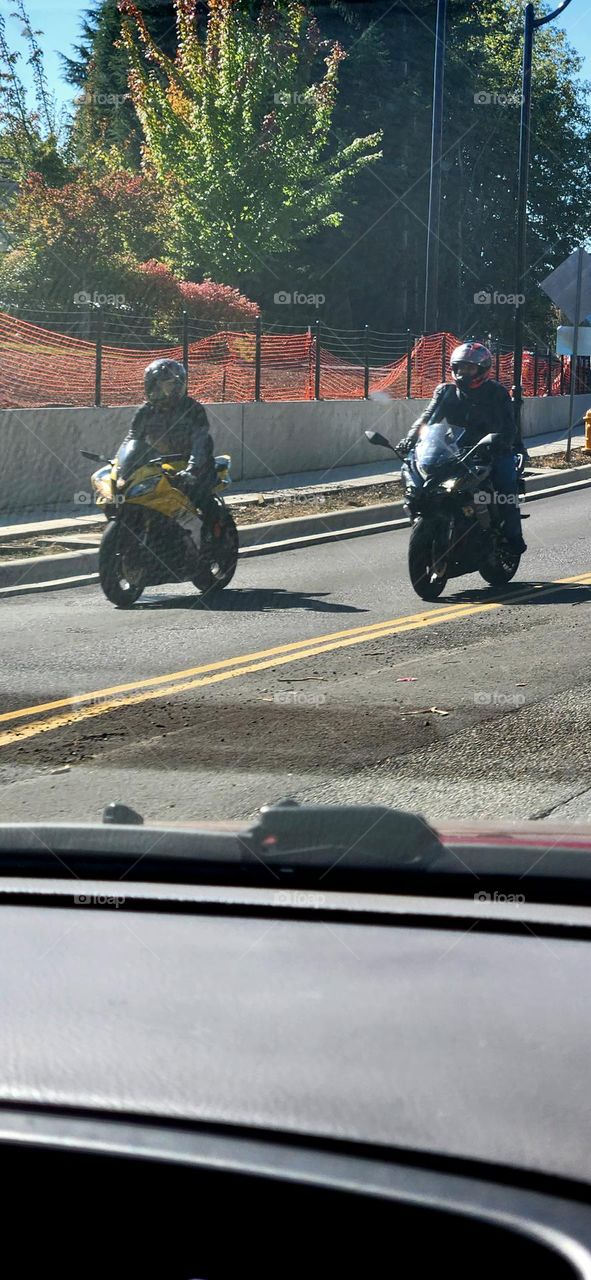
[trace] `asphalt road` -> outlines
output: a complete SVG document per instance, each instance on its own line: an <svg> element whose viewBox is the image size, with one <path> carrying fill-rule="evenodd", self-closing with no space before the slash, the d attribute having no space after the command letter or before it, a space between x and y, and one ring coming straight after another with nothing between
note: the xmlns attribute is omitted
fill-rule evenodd
<svg viewBox="0 0 591 1280"><path fill-rule="evenodd" d="M207 609L192 588L153 588L129 613L112 609L96 586L8 599L2 603L0 698L0 813L2 820L94 820L110 800L125 800L151 820L250 817L262 803L290 795L302 800L388 803L420 810L432 819L563 818L568 821L591 820L591 490L533 503L524 529L529 548L514 584L500 597L475 576L452 581L436 604L424 604L411 592L406 569L407 530L241 561L234 583Z"/></svg>

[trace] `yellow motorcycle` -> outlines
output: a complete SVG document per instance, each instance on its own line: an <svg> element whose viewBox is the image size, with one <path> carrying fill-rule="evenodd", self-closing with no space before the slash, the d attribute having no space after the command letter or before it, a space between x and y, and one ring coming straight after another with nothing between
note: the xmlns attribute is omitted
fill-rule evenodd
<svg viewBox="0 0 591 1280"><path fill-rule="evenodd" d="M119 608L128 608L134 604L147 586L175 582L191 581L202 594L210 595L226 586L234 576L238 558L238 534L231 512L220 495L229 483L230 457L224 454L214 459L218 482L213 495L215 511L205 526L202 516L174 480L175 474L187 464L181 455L150 456L151 451L144 441L123 442L114 460L82 450L83 456L102 464L91 479L95 500L103 509L108 522L101 539L99 551L99 579L106 598Z"/></svg>

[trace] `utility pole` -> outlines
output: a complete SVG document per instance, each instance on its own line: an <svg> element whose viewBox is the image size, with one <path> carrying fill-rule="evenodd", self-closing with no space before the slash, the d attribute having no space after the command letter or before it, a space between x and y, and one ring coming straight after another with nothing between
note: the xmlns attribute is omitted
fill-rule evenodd
<svg viewBox="0 0 591 1280"><path fill-rule="evenodd" d="M439 247L440 239L441 175L441 164L443 133L443 103L447 0L437 0L433 88L431 154L427 227L424 314L423 328L425 333L436 332L438 324Z"/></svg>
<svg viewBox="0 0 591 1280"><path fill-rule="evenodd" d="M521 438L521 414L523 398L522 373L523 363L523 305L519 300L526 292L525 286L527 270L527 206L530 150L533 41L535 30L552 21L564 11L572 0L563 0L559 7L548 15L536 19L533 3L528 3L525 8L520 127L517 208L517 225L516 302L514 324L514 354L513 395L517 439Z"/></svg>

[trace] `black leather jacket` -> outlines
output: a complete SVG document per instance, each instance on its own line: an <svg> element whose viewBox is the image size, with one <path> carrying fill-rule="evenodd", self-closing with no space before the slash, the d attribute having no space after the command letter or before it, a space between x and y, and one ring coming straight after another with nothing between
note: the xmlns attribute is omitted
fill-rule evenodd
<svg viewBox="0 0 591 1280"><path fill-rule="evenodd" d="M214 462L213 442L209 430L207 415L203 405L186 395L181 401L155 406L147 402L140 407L133 419L127 440L145 440L158 454L175 453L184 455L187 459L186 467L197 478L204 489L213 487L216 477Z"/></svg>
<svg viewBox="0 0 591 1280"><path fill-rule="evenodd" d="M517 447L513 403L507 389L494 379L489 379L473 390L460 390L455 383L442 383L436 388L430 403L414 425L413 430L423 423L445 418L453 426L466 428L461 446L471 447L488 432L497 433L502 437L502 452L510 452Z"/></svg>

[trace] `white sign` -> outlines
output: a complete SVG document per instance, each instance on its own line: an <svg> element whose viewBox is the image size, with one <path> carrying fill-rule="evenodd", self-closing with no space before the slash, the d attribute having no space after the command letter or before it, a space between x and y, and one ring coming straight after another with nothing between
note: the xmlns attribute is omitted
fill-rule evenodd
<svg viewBox="0 0 591 1280"><path fill-rule="evenodd" d="M574 327L570 326L559 326L557 331L556 354L561 355L573 356L573 345ZM580 326L578 329L577 344L577 356L591 356L591 327Z"/></svg>
<svg viewBox="0 0 591 1280"><path fill-rule="evenodd" d="M576 249L563 263L541 282L541 286L554 303L559 307L574 324L579 323L591 313L591 256L583 249ZM579 253L582 259L581 292L579 314L575 317Z"/></svg>

